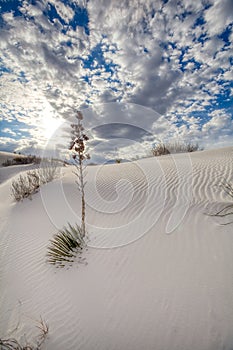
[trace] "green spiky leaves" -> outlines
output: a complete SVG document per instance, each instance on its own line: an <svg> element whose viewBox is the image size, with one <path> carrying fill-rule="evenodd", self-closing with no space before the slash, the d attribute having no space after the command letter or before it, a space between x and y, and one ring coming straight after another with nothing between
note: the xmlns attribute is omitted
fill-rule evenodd
<svg viewBox="0 0 233 350"><path fill-rule="evenodd" d="M67 262L73 262L75 257L82 252L86 244L82 233L82 229L78 225L74 226L68 224L68 227L67 227L55 234L53 238L50 242L50 246L48 248L47 257L47 261L52 264L59 266L64 267Z"/></svg>

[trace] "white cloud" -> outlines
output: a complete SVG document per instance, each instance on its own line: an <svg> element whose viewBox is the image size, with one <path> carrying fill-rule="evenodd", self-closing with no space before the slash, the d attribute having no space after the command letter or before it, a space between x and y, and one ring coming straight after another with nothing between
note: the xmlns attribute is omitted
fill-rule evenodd
<svg viewBox="0 0 233 350"><path fill-rule="evenodd" d="M66 5L60 1L54 0L50 0L50 3L53 4L56 9L57 12L62 19L67 23L69 23L69 21L73 19L74 15L74 11L67 5Z"/></svg>
<svg viewBox="0 0 233 350"><path fill-rule="evenodd" d="M202 129L204 132L209 131L207 132L211 131L213 133L217 133L225 131L233 131L233 124L231 118L232 117L223 110L216 110L212 112L208 115L212 118L205 124L204 124Z"/></svg>
<svg viewBox="0 0 233 350"><path fill-rule="evenodd" d="M75 108L95 104L115 101L134 102L152 108L171 119L176 115L189 117L194 112L203 111L215 101L218 94L223 92L223 84L231 80L231 65L229 59L232 45L228 45L218 36L232 20L231 1L212 1L206 10L207 1L195 1L188 0L176 2L133 0L129 4L128 0L117 2L113 0L92 0L79 2L80 6L87 7L90 35L87 35L83 27L77 26L75 30L69 23L75 17L74 9L58 0L52 2L62 20L66 22L65 26L57 18L52 22L44 15L49 2L43 0L33 5L24 0L20 8L26 17L14 17L12 13L4 14L4 26L1 31L0 46L3 67L8 69L0 78L0 98L3 102L2 113L5 119L12 120L12 114L20 121L32 127L29 131L30 136L38 140L38 146L42 147L45 140L39 126L47 114L54 118L60 116L68 118ZM96 57L92 67L85 68L81 58L87 58L96 45L102 47L104 60L111 68L106 71L104 63ZM198 137L200 130L191 118L190 127L183 126L179 131L183 136L192 134ZM209 124L203 128L202 132L211 132L214 127ZM197 19L204 15L205 22L197 25ZM154 124L147 120L147 128ZM111 110L116 120L120 117ZM107 120L113 120L108 114ZM26 75L21 78L21 71Z"/></svg>
<svg viewBox="0 0 233 350"><path fill-rule="evenodd" d="M210 36L221 34L224 30L233 20L233 4L232 0L212 0L212 6L208 8L205 12L204 16L206 21L206 25L208 32Z"/></svg>
<svg viewBox="0 0 233 350"><path fill-rule="evenodd" d="M1 132L9 134L13 136L17 135L16 134L14 131L9 128L5 128L1 130L3 131Z"/></svg>

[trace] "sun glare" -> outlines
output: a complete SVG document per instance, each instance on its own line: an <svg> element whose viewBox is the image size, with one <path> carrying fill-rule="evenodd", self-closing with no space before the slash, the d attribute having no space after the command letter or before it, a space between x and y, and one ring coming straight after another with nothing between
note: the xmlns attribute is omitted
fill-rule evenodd
<svg viewBox="0 0 233 350"><path fill-rule="evenodd" d="M63 122L63 120L61 119L50 116L47 115L47 116L43 118L42 125L44 136L48 139L52 137L52 136L59 127Z"/></svg>

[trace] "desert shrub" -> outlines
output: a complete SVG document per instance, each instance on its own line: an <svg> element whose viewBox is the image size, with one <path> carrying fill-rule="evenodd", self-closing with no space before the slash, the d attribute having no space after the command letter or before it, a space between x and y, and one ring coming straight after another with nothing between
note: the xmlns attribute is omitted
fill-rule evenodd
<svg viewBox="0 0 233 350"><path fill-rule="evenodd" d="M62 267L66 265L64 264L68 262L73 262L75 257L82 252L86 244L82 230L78 225L74 226L68 224L68 227L66 227L62 230L55 234L49 245L47 255L47 261L52 264Z"/></svg>
<svg viewBox="0 0 233 350"><path fill-rule="evenodd" d="M32 163L36 164L40 164L42 160L41 157L36 156L32 156Z"/></svg>
<svg viewBox="0 0 233 350"><path fill-rule="evenodd" d="M39 169L29 171L24 175L20 175L17 179L12 182L12 188L11 186L12 193L16 201L20 201L26 198L31 198L31 195L39 191L40 186L44 184L52 181L58 174L58 169L57 162L53 161L48 161L42 164L44 165Z"/></svg>
<svg viewBox="0 0 233 350"><path fill-rule="evenodd" d="M40 164L41 160L41 158L34 155L29 155L27 156L17 157L12 160L16 163L14 164L32 164L32 163L36 164Z"/></svg>
<svg viewBox="0 0 233 350"><path fill-rule="evenodd" d="M213 214L210 215L222 218L226 217L230 217L233 215L233 184L227 183L229 182L224 182L222 185L223 190L225 191L229 198L232 202L232 203L229 204L225 206L220 210L217 212ZM221 225L225 225L232 224L233 222L233 221L229 221L229 222L224 223Z"/></svg>
<svg viewBox="0 0 233 350"><path fill-rule="evenodd" d="M32 163L36 164L40 164L41 160L41 158L34 155L30 155L26 156L16 157L12 159L8 159L3 162L2 165L3 166L21 165L26 164L32 164Z"/></svg>
<svg viewBox="0 0 233 350"><path fill-rule="evenodd" d="M19 165L24 164L29 164L34 162L32 161L31 157L25 157L21 156L23 157L17 157L12 160L13 164Z"/></svg>
<svg viewBox="0 0 233 350"><path fill-rule="evenodd" d="M173 153L179 153L194 152L200 149L198 144L174 142L175 143L164 143L160 142L159 144L155 145L152 149L152 154L155 156L165 155Z"/></svg>
<svg viewBox="0 0 233 350"><path fill-rule="evenodd" d="M55 179L58 175L59 171L58 162L54 160L45 160L47 161L43 161L39 170L40 183L43 184L50 182Z"/></svg>
<svg viewBox="0 0 233 350"><path fill-rule="evenodd" d="M198 144L199 143L193 144L189 143L187 144L186 145L186 151L189 152L194 152L200 150L201 150L201 149Z"/></svg>
<svg viewBox="0 0 233 350"><path fill-rule="evenodd" d="M12 162L12 160L8 159L6 159L2 164L2 166L6 167L9 166L13 165Z"/></svg>
<svg viewBox="0 0 233 350"><path fill-rule="evenodd" d="M31 195L35 193L39 190L40 185L40 181L39 174L38 170L32 170L34 171L29 171L24 175L20 175L17 179L12 181L12 188L11 186L12 193L16 201L20 201L24 199L25 198L31 198Z"/></svg>
<svg viewBox="0 0 233 350"><path fill-rule="evenodd" d="M12 338L6 339L1 339L0 337L0 349L3 350L40 350L47 336L49 329L48 325L41 319L39 326L36 327L39 328L40 332L40 333L36 340L36 345L26 344L28 345L21 345L16 339Z"/></svg>
<svg viewBox="0 0 233 350"><path fill-rule="evenodd" d="M164 143L160 143L158 144L152 149L152 153L154 156L158 156L170 154L170 152L167 147Z"/></svg>

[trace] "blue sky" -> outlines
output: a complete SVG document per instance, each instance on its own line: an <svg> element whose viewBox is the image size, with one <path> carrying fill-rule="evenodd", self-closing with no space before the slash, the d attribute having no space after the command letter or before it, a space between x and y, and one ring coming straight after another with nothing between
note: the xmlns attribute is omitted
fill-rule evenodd
<svg viewBox="0 0 233 350"><path fill-rule="evenodd" d="M109 130L114 127L114 141L106 134L99 136L93 130L91 147L102 142L99 152L107 158L112 157L117 148L118 156L126 154L132 155L138 152L137 147L131 143L135 132L135 142L138 143L138 127L162 140L171 139L198 142L205 148L219 147L232 145L233 135L233 85L232 81L233 47L233 0L185 0L181 1L149 0L91 0L87 1L83 0L30 0L0 0L0 150L17 151L28 153L39 153L49 146L52 135L57 128L67 129L67 124L77 109L84 110L86 127L95 130ZM123 123L122 130L128 127L127 135L132 134L130 140L121 141L119 123ZM67 141L60 138L64 133L60 132L58 148L66 145ZM143 139L141 143L145 142L145 147L150 148L150 142ZM108 125L101 129L97 129L102 125Z"/></svg>

